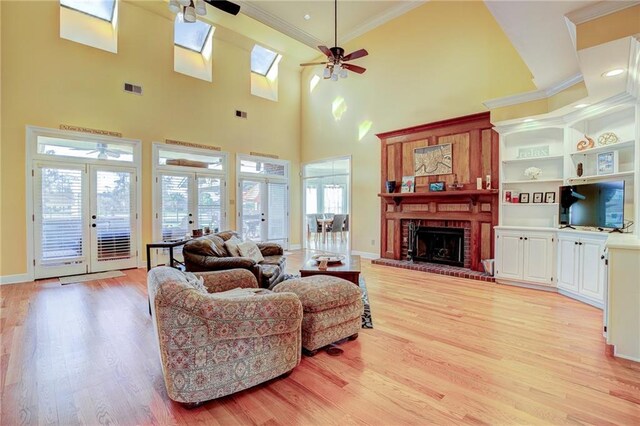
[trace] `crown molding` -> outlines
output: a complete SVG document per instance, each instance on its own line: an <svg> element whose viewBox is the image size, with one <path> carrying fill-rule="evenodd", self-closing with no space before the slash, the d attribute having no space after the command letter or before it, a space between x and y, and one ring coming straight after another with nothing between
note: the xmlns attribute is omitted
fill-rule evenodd
<svg viewBox="0 0 640 426"><path fill-rule="evenodd" d="M583 77L582 74L577 74L547 89L532 91L510 96L488 100L482 103L489 109L493 109L520 104L524 103L548 98L570 87L583 81Z"/></svg>
<svg viewBox="0 0 640 426"><path fill-rule="evenodd" d="M577 25L617 12L621 10L638 5L640 1L636 0L626 1L602 1L591 4L572 12L568 13L566 16L570 21Z"/></svg>
<svg viewBox="0 0 640 426"><path fill-rule="evenodd" d="M242 13L300 42L315 49L317 46L325 44L324 42L292 25L276 16L265 11L256 4L256 2L242 1L237 1L241 6L241 13Z"/></svg>
<svg viewBox="0 0 640 426"><path fill-rule="evenodd" d="M379 26L408 12L424 4L430 0L416 0L412 1L399 3L399 5L389 9L365 22L347 33L341 36L341 42L346 43L374 29Z"/></svg>
<svg viewBox="0 0 640 426"><path fill-rule="evenodd" d="M316 47L327 43L310 34L292 25L286 21L262 9L257 1L237 1L241 6L241 12L246 15L290 37L306 45L315 49ZM397 17L402 15L419 6L427 2L429 0L412 0L414 1L402 2L358 26L349 32L340 36L341 43L345 43Z"/></svg>
<svg viewBox="0 0 640 426"><path fill-rule="evenodd" d="M627 92L640 101L640 41L637 37L632 37L630 43L630 53L629 62L627 70Z"/></svg>

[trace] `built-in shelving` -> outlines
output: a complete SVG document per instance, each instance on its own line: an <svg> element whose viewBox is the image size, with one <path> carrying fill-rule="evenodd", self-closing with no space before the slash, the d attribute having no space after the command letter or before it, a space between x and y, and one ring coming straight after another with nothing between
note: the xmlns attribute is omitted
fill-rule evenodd
<svg viewBox="0 0 640 426"><path fill-rule="evenodd" d="M627 171L625 172L621 172L603 175L593 175L585 176L570 178L567 180L570 182L585 182L601 180L619 179L620 178L632 177L634 175L634 171Z"/></svg>
<svg viewBox="0 0 640 426"><path fill-rule="evenodd" d="M559 178L557 179L539 179L519 180L505 181L501 182L505 185L522 184L529 184L550 183L563 183L564 179Z"/></svg>
<svg viewBox="0 0 640 426"><path fill-rule="evenodd" d="M613 144L601 146L596 147L579 151L575 151L570 153L571 156L582 155L592 155L600 153L607 152L629 148L633 149L635 145L635 140L627 140L629 141L620 142Z"/></svg>
<svg viewBox="0 0 640 426"><path fill-rule="evenodd" d="M519 158L502 160L502 163L515 163L534 162L545 161L556 160L560 160L564 159L564 155L552 155L554 156L550 156L531 158Z"/></svg>
<svg viewBox="0 0 640 426"><path fill-rule="evenodd" d="M503 206L508 206L529 207L550 206L556 206L556 207L560 204L556 203L502 203Z"/></svg>

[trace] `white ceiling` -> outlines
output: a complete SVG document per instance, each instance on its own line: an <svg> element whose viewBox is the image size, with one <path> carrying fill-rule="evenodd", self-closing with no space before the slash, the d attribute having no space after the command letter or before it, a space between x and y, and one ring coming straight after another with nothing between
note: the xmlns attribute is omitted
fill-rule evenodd
<svg viewBox="0 0 640 426"><path fill-rule="evenodd" d="M538 89L543 91L582 79L577 52L571 38L566 16L572 12L593 9L611 9L623 4L631 5L638 2L629 0L484 0L487 7L532 73L534 83ZM334 46L334 0L254 0L248 1L236 0L241 6L242 13L311 47L321 45ZM428 0L338 0L338 45L343 45L350 40L425 3ZM306 14L311 15L309 20L303 19Z"/></svg>
<svg viewBox="0 0 640 426"><path fill-rule="evenodd" d="M279 1L265 0L253 0L251 1L237 1L243 13L313 48L319 45L334 46L334 0L318 0L314 1L300 0ZM339 0L337 5L338 9L338 45L342 45L348 41L422 4L427 0L410 1L404 0ZM306 14L310 16L309 20L303 19Z"/></svg>
<svg viewBox="0 0 640 426"><path fill-rule="evenodd" d="M566 22L565 15L595 1L501 1L485 0L486 5L497 21L532 73L534 83L538 89L547 89L573 77L580 73L577 55Z"/></svg>

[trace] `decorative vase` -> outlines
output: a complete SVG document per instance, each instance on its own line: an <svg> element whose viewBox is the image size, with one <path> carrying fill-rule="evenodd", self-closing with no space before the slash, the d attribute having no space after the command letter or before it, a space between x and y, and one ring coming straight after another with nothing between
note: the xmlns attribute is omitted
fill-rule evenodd
<svg viewBox="0 0 640 426"><path fill-rule="evenodd" d="M540 168L534 167L529 167L524 171L524 175L531 179L531 180L535 180L539 177L538 176L542 174L542 170Z"/></svg>
<svg viewBox="0 0 640 426"><path fill-rule="evenodd" d="M394 181L386 181L386 189L388 193L394 193L396 189L396 182Z"/></svg>
<svg viewBox="0 0 640 426"><path fill-rule="evenodd" d="M577 168L577 176L580 177L583 175L583 165L582 163L578 163Z"/></svg>

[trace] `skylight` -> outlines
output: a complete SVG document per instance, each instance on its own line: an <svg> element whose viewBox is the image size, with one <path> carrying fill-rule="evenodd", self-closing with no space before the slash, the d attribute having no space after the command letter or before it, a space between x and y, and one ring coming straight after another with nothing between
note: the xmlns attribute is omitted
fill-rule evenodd
<svg viewBox="0 0 640 426"><path fill-rule="evenodd" d="M261 75L265 77L276 60L278 56L278 54L272 51L258 45L255 45L252 50L251 57L251 71Z"/></svg>
<svg viewBox="0 0 640 426"><path fill-rule="evenodd" d="M202 53L209 34L212 28L212 26L201 21L197 21L193 23L185 23L183 20L181 15L178 15L175 20L174 35L174 41L175 45L200 53Z"/></svg>
<svg viewBox="0 0 640 426"><path fill-rule="evenodd" d="M110 22L112 22L114 13L116 0L60 0L61 6L78 11L85 14Z"/></svg>

